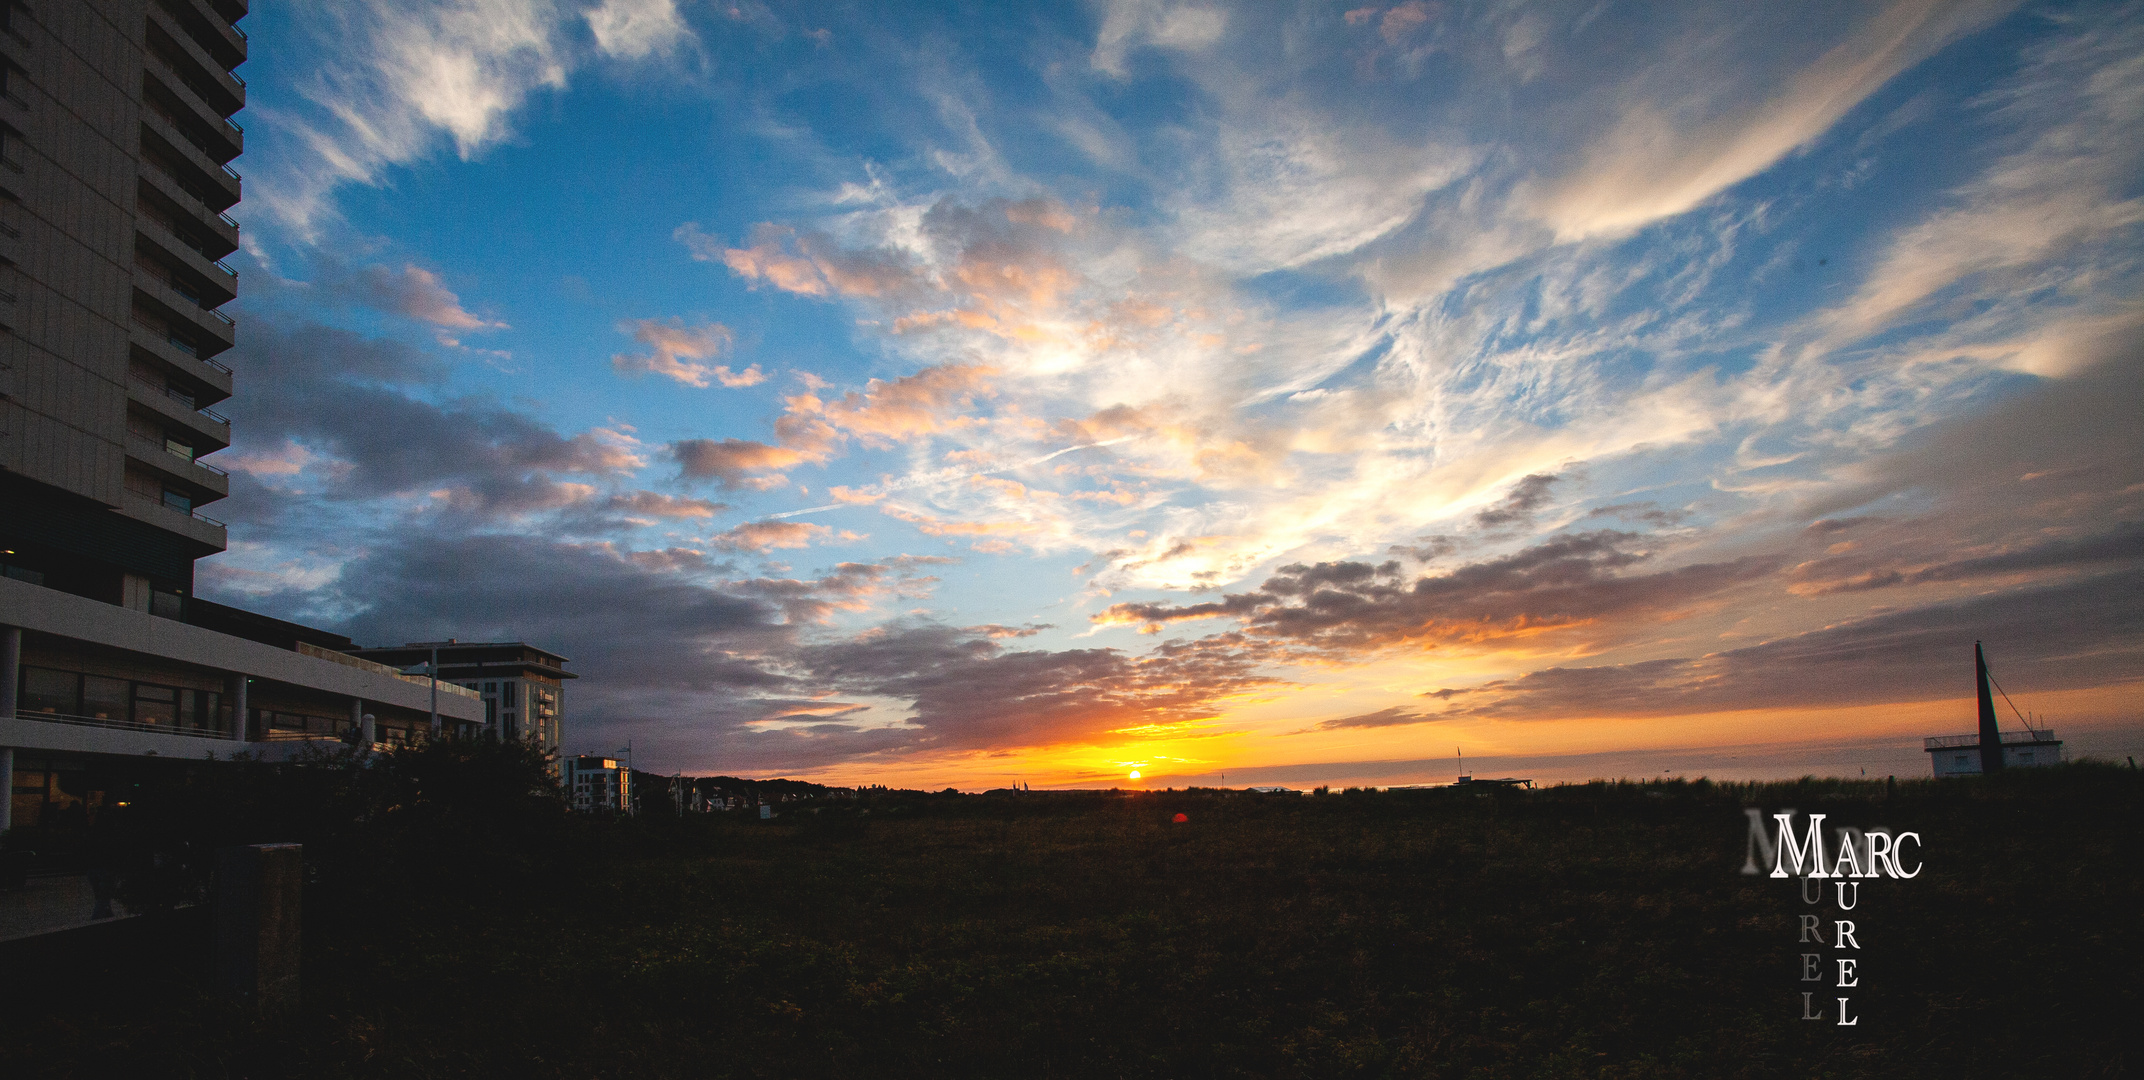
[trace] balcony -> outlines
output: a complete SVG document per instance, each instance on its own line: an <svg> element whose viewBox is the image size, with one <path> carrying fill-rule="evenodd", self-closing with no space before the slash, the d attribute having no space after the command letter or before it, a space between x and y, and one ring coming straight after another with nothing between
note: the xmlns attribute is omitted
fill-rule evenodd
<svg viewBox="0 0 2144 1080"><path fill-rule="evenodd" d="M235 325L229 317L220 312L205 308L183 296L170 285L137 268L133 279L137 307L148 306L151 314L166 319L173 329L182 331L191 338L192 354L202 358L211 357L228 349L235 343ZM171 341L172 346L185 350L186 343Z"/></svg>
<svg viewBox="0 0 2144 1080"><path fill-rule="evenodd" d="M137 316L129 338L131 348L146 358L183 373L190 379L207 386L210 392L197 398L198 404L212 404L230 397L232 388L232 375L229 368L211 359L205 358L170 341L167 331L143 321Z"/></svg>
<svg viewBox="0 0 2144 1080"><path fill-rule="evenodd" d="M154 111L144 109L141 114L143 154L145 158L160 157L165 160L152 160L152 164L170 174L211 211L220 213L239 201L242 194L242 180L236 171L214 160Z"/></svg>
<svg viewBox="0 0 2144 1080"><path fill-rule="evenodd" d="M243 153L244 135L243 129L204 102L198 93L161 62L147 64L143 73L144 107L171 121L197 147L219 162L228 162Z"/></svg>
<svg viewBox="0 0 2144 1080"><path fill-rule="evenodd" d="M146 215L137 217L137 251L169 267L175 267L191 274L202 288L200 299L204 307L218 307L235 299L237 292L237 273L226 264L209 259L200 251L188 245L161 223Z"/></svg>
<svg viewBox="0 0 2144 1080"><path fill-rule="evenodd" d="M147 212L161 212L186 222L186 227L173 222L174 235L181 226L204 239L204 245L195 248L206 258L221 259L238 249L240 233L238 223L226 213L219 213L209 207L211 200L145 158L139 171L138 204Z"/></svg>
<svg viewBox="0 0 2144 1080"><path fill-rule="evenodd" d="M197 506L229 497L229 476L224 470L200 460L169 450L160 442L129 432L126 437L125 448L128 458L151 469L166 481L181 488L193 497L193 503Z"/></svg>
<svg viewBox="0 0 2144 1080"><path fill-rule="evenodd" d="M242 150L242 133L235 126L201 107L199 100L187 91L175 90L155 75L160 67L150 64L143 72L143 116L159 118L183 140L221 169L229 170L228 162L235 159Z"/></svg>
<svg viewBox="0 0 2144 1080"><path fill-rule="evenodd" d="M165 14L184 27L185 35L207 52L220 67L227 70L243 63L247 57L248 45L247 36L235 24L202 0L159 0L151 7L152 15Z"/></svg>
<svg viewBox="0 0 2144 1080"><path fill-rule="evenodd" d="M54 712L23 710L16 714L17 719L53 723L221 740L235 740L231 732L203 727L181 725L175 721L170 723L145 722L99 716L95 717L62 714Z"/></svg>
<svg viewBox="0 0 2144 1080"><path fill-rule="evenodd" d="M126 516L181 535L217 551L225 550L228 546L227 531L224 523L202 514L183 511L165 506L161 501L127 490L119 511Z"/></svg>
<svg viewBox="0 0 2144 1080"><path fill-rule="evenodd" d="M170 70L223 118L245 107L246 83L223 64L219 63L189 34L179 27L168 12L153 4L149 8L148 36L145 43L151 56Z"/></svg>
<svg viewBox="0 0 2144 1080"><path fill-rule="evenodd" d="M227 448L230 443L229 420L209 409L196 407L192 399L177 391L135 378L129 378L126 384L127 398L168 423L179 425L193 435L198 454L204 454Z"/></svg>

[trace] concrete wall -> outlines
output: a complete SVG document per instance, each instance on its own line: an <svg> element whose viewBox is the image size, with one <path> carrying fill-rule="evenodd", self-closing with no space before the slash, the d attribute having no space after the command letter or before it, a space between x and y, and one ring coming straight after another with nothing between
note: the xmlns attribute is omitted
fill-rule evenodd
<svg viewBox="0 0 2144 1080"><path fill-rule="evenodd" d="M297 653L10 579L0 578L0 624L199 666L422 711L428 710L431 696L427 686ZM441 692L438 707L442 717L480 724L483 717L482 701L468 696Z"/></svg>

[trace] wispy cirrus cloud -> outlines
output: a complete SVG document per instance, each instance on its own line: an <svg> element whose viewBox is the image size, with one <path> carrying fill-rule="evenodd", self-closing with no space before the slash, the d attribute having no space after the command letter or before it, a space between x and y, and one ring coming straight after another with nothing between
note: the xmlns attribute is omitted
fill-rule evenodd
<svg viewBox="0 0 2144 1080"><path fill-rule="evenodd" d="M329 209L329 193L343 183L377 184L387 169L414 162L446 141L465 160L506 137L510 115L535 91L564 89L573 60L563 29L572 13L566 5L545 0L455 0L417 5L357 0L320 9L313 25L322 62L301 91L317 112L274 114L273 123L287 131L306 152L285 155L283 169L255 196L300 234L311 234Z"/></svg>
<svg viewBox="0 0 2144 1080"><path fill-rule="evenodd" d="M583 16L594 36L598 49L609 55L624 59L639 59L655 54L668 54L695 37L679 14L675 0L605 0L601 4L586 11Z"/></svg>

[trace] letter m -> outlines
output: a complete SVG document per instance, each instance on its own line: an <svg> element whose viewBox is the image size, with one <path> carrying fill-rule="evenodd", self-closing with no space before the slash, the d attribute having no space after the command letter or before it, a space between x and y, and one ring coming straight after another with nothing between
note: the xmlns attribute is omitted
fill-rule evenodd
<svg viewBox="0 0 2144 1080"><path fill-rule="evenodd" d="M1779 826L1778 838L1774 854L1774 868L1770 875L1773 879L1791 876L1784 866L1791 861L1795 873L1814 878L1825 878L1830 876L1825 869L1822 824L1826 814L1810 814L1808 832L1802 843L1797 843L1793 831L1791 811L1773 815Z"/></svg>
<svg viewBox="0 0 2144 1080"><path fill-rule="evenodd" d="M1774 842L1761 809L1749 806L1745 811L1749 824L1745 863L1739 873L1753 877L1762 873L1762 863L1776 861ZM1795 811L1790 808L1786 812L1790 817Z"/></svg>

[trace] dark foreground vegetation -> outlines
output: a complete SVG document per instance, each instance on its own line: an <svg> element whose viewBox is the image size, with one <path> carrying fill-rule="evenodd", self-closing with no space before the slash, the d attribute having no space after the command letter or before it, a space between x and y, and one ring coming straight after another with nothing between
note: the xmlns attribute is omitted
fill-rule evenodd
<svg viewBox="0 0 2144 1080"><path fill-rule="evenodd" d="M2144 783L2133 769L2088 765L2016 772L1984 781L1591 784L1538 791L1390 791L1301 796L1222 792L965 796L900 794L791 810L771 823L729 815L625 821L572 820L541 790L541 763L483 745L433 748L369 770L336 763L199 776L142 804L185 811L192 844L297 839L309 845L304 1003L288 1015L259 1017L203 988L201 918L187 911L132 921L104 937L1 946L0 1076L1000 1077L2113 1077L2137 1072ZM1743 876L1748 807L1827 812L1833 823L1919 831L1926 868L1916 880L1868 883L1855 911L1864 955L1856 990L1802 982L1796 916L1807 910L1791 882ZM1850 993L1859 1025L1837 1027L1831 999ZM1800 1020L1806 988L1828 1019Z"/></svg>

